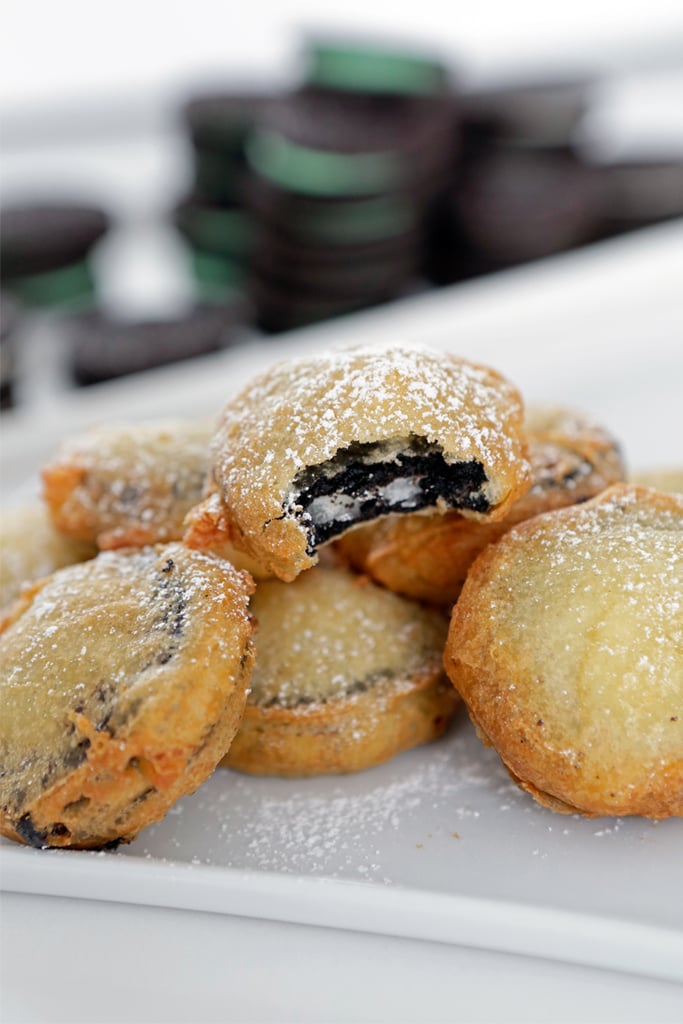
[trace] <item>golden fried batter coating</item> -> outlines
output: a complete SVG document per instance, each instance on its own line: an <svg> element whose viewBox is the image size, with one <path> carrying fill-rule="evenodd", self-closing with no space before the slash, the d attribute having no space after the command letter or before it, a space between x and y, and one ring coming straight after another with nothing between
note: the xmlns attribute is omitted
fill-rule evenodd
<svg viewBox="0 0 683 1024"><path fill-rule="evenodd" d="M18 597L24 585L50 574L59 568L85 560L95 555L96 547L92 544L73 540L59 533L54 526L44 505L37 502L29 505L21 505L3 510L0 514L0 610L5 609Z"/></svg>
<svg viewBox="0 0 683 1024"><path fill-rule="evenodd" d="M452 605L460 592L470 566L480 552L514 525L542 512L585 501L614 483L624 480L625 470L617 442L604 428L577 411L552 407L530 407L525 414L529 439L529 457L533 482L530 490L516 501L501 521L485 523L466 518L458 512L425 513L403 516L392 515L350 531L337 542L339 553L357 570L367 572L373 579L397 593L442 605Z"/></svg>
<svg viewBox="0 0 683 1024"><path fill-rule="evenodd" d="M202 499L208 471L208 446L214 423L187 419L168 419L101 426L64 441L54 459L42 471L44 497L55 525L60 532L77 540L94 543L103 549L144 545L181 539L185 514Z"/></svg>
<svg viewBox="0 0 683 1024"><path fill-rule="evenodd" d="M251 691L242 723L222 765L257 774L300 776L357 771L387 760L399 752L439 736L450 722L459 700L443 672L441 660L448 624L445 616L386 591L344 569L319 566L288 584L275 580L257 585L251 608L257 619L257 664L252 676Z"/></svg>
<svg viewBox="0 0 683 1024"><path fill-rule="evenodd" d="M244 708L252 659L252 621L247 608L253 581L218 558L174 543L135 551L102 553L92 560L60 570L24 593L0 639L0 834L34 846L100 847L118 841L130 841L143 827L162 818L174 802L205 780L225 753L235 733Z"/></svg>
<svg viewBox="0 0 683 1024"><path fill-rule="evenodd" d="M618 483L587 503L539 516L514 528L475 561L453 613L445 656L447 673L462 696L483 740L495 747L513 778L539 801L555 810L593 815L642 815L655 819L683 815L683 497Z"/></svg>
<svg viewBox="0 0 683 1024"><path fill-rule="evenodd" d="M284 581L315 564L318 548L355 524L393 511L408 512L424 507L461 509L464 515L484 521L499 519L530 484L522 425L522 402L516 389L496 372L444 353L395 347L344 350L287 361L270 368L223 408L211 446L211 471L221 507L211 497L193 521L206 545L220 544L227 530L232 542Z"/></svg>

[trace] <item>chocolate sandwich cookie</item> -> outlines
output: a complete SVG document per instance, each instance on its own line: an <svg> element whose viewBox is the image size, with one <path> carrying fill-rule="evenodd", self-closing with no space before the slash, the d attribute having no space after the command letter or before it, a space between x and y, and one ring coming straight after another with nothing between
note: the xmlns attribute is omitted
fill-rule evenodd
<svg viewBox="0 0 683 1024"><path fill-rule="evenodd" d="M262 93L245 92L241 93L222 92L194 96L182 109L181 116L192 146L194 162L194 193L209 200L233 203L241 201L246 171L244 148L248 135L270 97Z"/></svg>
<svg viewBox="0 0 683 1024"><path fill-rule="evenodd" d="M253 224L249 213L240 205L222 205L205 201L192 195L177 205L173 213L173 221L190 252L193 274L200 292L208 298L225 296L242 287L246 276L253 240Z"/></svg>
<svg viewBox="0 0 683 1024"><path fill-rule="evenodd" d="M418 232L410 232L389 238L354 242L349 240L342 244L331 244L324 241L303 241L282 230L260 224L255 233L252 250L251 265L272 274L287 273L310 275L311 280L318 273L325 275L342 274L346 272L351 275L362 268L377 269L380 273L389 271L405 275L415 272L419 237Z"/></svg>
<svg viewBox="0 0 683 1024"><path fill-rule="evenodd" d="M603 206L604 184L597 172L569 148L545 149L501 145L491 147L467 163L461 181L452 194L455 220L467 243L492 270L558 253L590 241L596 237Z"/></svg>
<svg viewBox="0 0 683 1024"><path fill-rule="evenodd" d="M386 761L402 751L437 738L447 727L460 701L443 673L442 656L447 630L447 617L380 588L364 578L339 568L319 566L289 584L273 580L258 584L250 608L257 621L256 662L242 724L221 765L258 775L307 776L358 771Z"/></svg>
<svg viewBox="0 0 683 1024"><path fill-rule="evenodd" d="M376 296L390 297L405 291L407 284L417 273L416 245L413 239L396 240L395 245L346 246L342 249L317 246L295 245L270 233L257 239L251 262L251 271L264 289L284 289L302 298L329 300L371 300Z"/></svg>
<svg viewBox="0 0 683 1024"><path fill-rule="evenodd" d="M408 99L398 102L392 99L345 96L341 98L322 92L301 90L268 105L247 142L247 158L252 174L287 192L312 197L356 198L376 196L414 188L430 179L441 169L443 160L442 144L450 127L447 108L438 101L425 98Z"/></svg>
<svg viewBox="0 0 683 1024"><path fill-rule="evenodd" d="M194 790L209 776L230 745L243 713L253 658L252 641L253 623L247 608L253 582L222 559L172 544L130 552L105 552L90 561L64 568L23 593L0 637L0 834L33 847L98 848L134 839L142 828L160 819L180 797Z"/></svg>
<svg viewBox="0 0 683 1024"><path fill-rule="evenodd" d="M223 407L211 445L210 466L214 488L224 506L218 510L210 498L204 503L204 529L199 531L203 544L220 543L227 531L232 541L280 578L288 581L316 563L318 548L360 523L394 512L410 513L425 508L457 508L466 515L485 521L503 518L512 502L530 486L520 394L497 372L441 352L393 346L344 350L277 363Z"/></svg>
<svg viewBox="0 0 683 1024"><path fill-rule="evenodd" d="M259 228L259 233L268 232L284 237L299 245L323 246L334 251L343 249L347 246L382 245L389 249L396 239L409 238L418 230L421 210L416 194L397 192L357 199L331 196L306 196L279 188L263 179L252 179L247 192L246 204Z"/></svg>
<svg viewBox="0 0 683 1024"><path fill-rule="evenodd" d="M597 165L597 171L604 180L604 201L601 226L602 231L608 235L636 229L661 221L683 216L683 158L671 159L634 160Z"/></svg>
<svg viewBox="0 0 683 1024"><path fill-rule="evenodd" d="M0 270L3 286L28 306L70 306L92 302L95 292L95 282L89 259L95 247L108 231L111 222L108 215L98 207L65 203L37 204L8 207L2 211L2 232L0 240Z"/></svg>
<svg viewBox="0 0 683 1024"><path fill-rule="evenodd" d="M337 38L308 39L304 52L304 82L309 86L342 93L400 96L430 96L444 93L450 88L450 76L445 63L434 54L408 48L402 49L368 41Z"/></svg>
<svg viewBox="0 0 683 1024"><path fill-rule="evenodd" d="M590 78L568 77L526 82L511 82L463 94L460 98L465 142L468 152L482 144L506 142L514 144L541 147L563 147L572 144L582 120L590 105L594 83Z"/></svg>
<svg viewBox="0 0 683 1024"><path fill-rule="evenodd" d="M70 365L73 378L79 386L87 386L122 376L157 368L169 364L214 352L231 343L239 326L243 322L244 302L238 299L223 305L200 305L184 316L167 320L131 321L119 320L100 312L70 319L67 329L67 338L70 348Z"/></svg>
<svg viewBox="0 0 683 1024"><path fill-rule="evenodd" d="M361 295L330 295L272 280L261 274L252 274L248 284L248 295L253 312L254 322L258 328L268 334L276 334L308 326L374 306L395 297L397 292L366 292Z"/></svg>

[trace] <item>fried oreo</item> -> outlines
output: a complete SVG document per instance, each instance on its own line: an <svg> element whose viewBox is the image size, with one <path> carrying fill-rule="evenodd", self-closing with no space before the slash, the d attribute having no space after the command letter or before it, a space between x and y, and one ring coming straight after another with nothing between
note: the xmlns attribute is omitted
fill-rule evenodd
<svg viewBox="0 0 683 1024"><path fill-rule="evenodd" d="M398 593L442 605L450 605L457 599L471 564L482 550L516 524L543 512L585 501L612 484L625 479L625 469L618 443L607 430L577 411L553 407L532 407L526 411L525 423L529 439L529 458L533 481L530 489L513 504L504 518L495 522L476 522L455 511L401 516L391 515L349 531L336 543L337 551L356 569L367 573L377 582Z"/></svg>
<svg viewBox="0 0 683 1024"><path fill-rule="evenodd" d="M484 551L473 565L453 613L445 655L446 670L464 700L482 739L496 749L514 780L542 804L559 812L589 815L640 815L655 819L683 815L683 497L618 483L584 504L544 514L518 526Z"/></svg>
<svg viewBox="0 0 683 1024"><path fill-rule="evenodd" d="M211 445L211 475L219 500L209 498L193 515L194 524L187 539L200 532L204 544L220 543L225 535L283 580L291 580L317 561L317 549L357 524L394 512L408 513L425 508L457 508L467 516L484 521L501 519L530 483L519 393L506 379L494 371L444 353L398 347L358 348L286 361L270 368L223 408Z"/></svg>
<svg viewBox="0 0 683 1024"><path fill-rule="evenodd" d="M451 721L459 700L443 672L442 655L448 620L442 615L391 593L348 571L321 565L288 584L276 580L258 584L251 607L258 624L256 639L257 665L252 676L250 693L241 726L222 765L259 775L306 776L357 771L383 762L406 749L438 737Z"/></svg>
<svg viewBox="0 0 683 1024"><path fill-rule="evenodd" d="M60 533L53 524L45 505L37 503L28 505L21 505L3 510L0 514L0 611L7 608L18 596L25 585L49 575L58 569L93 557L97 550L94 544L75 540Z"/></svg>
<svg viewBox="0 0 683 1024"><path fill-rule="evenodd" d="M203 782L224 755L237 729L245 704L252 661L252 622L247 609L252 580L220 559L173 544L131 552L103 552L91 561L59 570L24 594L0 638L0 834L35 847L97 848L133 839L143 827L160 819L177 800Z"/></svg>
<svg viewBox="0 0 683 1024"><path fill-rule="evenodd" d="M185 515L202 497L208 471L208 446L213 428L213 422L179 418L117 424L99 427L65 440L52 461L42 469L43 495L55 526L64 536L104 548L138 546L181 539Z"/></svg>

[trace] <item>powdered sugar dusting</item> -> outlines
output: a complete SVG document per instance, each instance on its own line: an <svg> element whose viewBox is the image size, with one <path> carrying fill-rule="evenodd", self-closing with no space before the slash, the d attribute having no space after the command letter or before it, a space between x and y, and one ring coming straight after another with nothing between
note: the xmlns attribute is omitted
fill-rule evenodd
<svg viewBox="0 0 683 1024"><path fill-rule="evenodd" d="M252 555L261 554L284 562L283 579L292 566L281 555L286 544L306 545L305 531L295 516L298 493L294 480L303 468L321 466L352 445L371 445L388 441L409 449L412 437L436 445L446 463L475 462L483 466L485 481L480 490L488 509L506 505L527 484L529 469L525 456L521 399L514 386L494 371L443 353L397 346L386 349L362 348L332 352L277 364L224 407L211 446L211 470L225 503Z"/></svg>
<svg viewBox="0 0 683 1024"><path fill-rule="evenodd" d="M174 419L115 424L99 427L63 442L54 460L43 469L44 492L56 523L63 532L82 540L97 541L101 547L119 547L128 544L140 545L179 539L185 514L201 499L208 470L208 447L213 427L210 421Z"/></svg>

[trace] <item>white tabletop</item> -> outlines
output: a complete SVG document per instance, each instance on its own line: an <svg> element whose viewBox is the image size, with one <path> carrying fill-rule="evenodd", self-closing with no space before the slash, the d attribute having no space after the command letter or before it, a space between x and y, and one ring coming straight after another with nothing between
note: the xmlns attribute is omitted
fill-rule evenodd
<svg viewBox="0 0 683 1024"><path fill-rule="evenodd" d="M450 748L435 746L378 769L376 774L292 791L233 781L231 791L215 778L176 814L119 855L69 855L1 846L3 1021L438 1021L679 1021L683 1012L683 907L679 898L681 822L597 821L557 818L478 772L480 754L467 754L465 787L437 780ZM57 438L97 420L209 409L272 358L362 339L379 343L389 339L447 347L500 368L519 385L527 399L571 403L597 415L621 438L631 465L680 464L683 453L683 226L679 222L547 262L299 332L87 392L53 397L47 421L33 410L9 414L3 430L2 477L12 489L28 486ZM459 818L462 892L444 868L445 837L432 833L429 814L446 798ZM333 801L351 835L340 834L322 859L313 850L310 829L329 827L328 807ZM420 876L405 858L420 838L428 874ZM377 802L387 794L396 803L391 821ZM232 834L221 829L220 808L233 814ZM305 824L283 834L290 810ZM430 829L428 840L405 829Z"/></svg>

